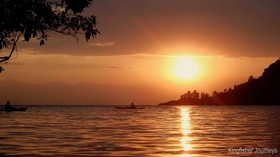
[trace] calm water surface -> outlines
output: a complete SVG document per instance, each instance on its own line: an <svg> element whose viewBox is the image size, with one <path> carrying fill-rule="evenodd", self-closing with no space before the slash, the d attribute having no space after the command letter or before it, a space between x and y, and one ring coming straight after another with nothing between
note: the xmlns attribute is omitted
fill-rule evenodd
<svg viewBox="0 0 280 157"><path fill-rule="evenodd" d="M280 156L280 107L270 106L184 106L173 107L153 106L137 110L120 110L116 109L112 106L30 106L26 112L0 112L0 156L41 156L45 155L58 156L96 156L101 157L105 156L146 157L184 157L207 156Z"/></svg>

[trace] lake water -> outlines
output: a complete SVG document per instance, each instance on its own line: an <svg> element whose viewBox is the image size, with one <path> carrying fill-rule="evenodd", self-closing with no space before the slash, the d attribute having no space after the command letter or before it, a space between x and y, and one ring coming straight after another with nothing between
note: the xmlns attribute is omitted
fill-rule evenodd
<svg viewBox="0 0 280 157"><path fill-rule="evenodd" d="M280 107L272 106L176 106L148 106L144 109L134 110L122 110L116 109L112 106L30 106L26 112L0 112L0 156L40 156L44 155L59 156L96 156L101 157L105 156L144 157L185 157L208 156L280 156Z"/></svg>

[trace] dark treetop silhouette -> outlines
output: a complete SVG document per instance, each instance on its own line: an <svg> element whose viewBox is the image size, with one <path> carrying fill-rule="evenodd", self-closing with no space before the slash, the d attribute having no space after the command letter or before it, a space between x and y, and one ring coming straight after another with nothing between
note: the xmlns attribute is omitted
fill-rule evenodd
<svg viewBox="0 0 280 157"><path fill-rule="evenodd" d="M90 6L93 0L1 0L0 5L0 54L5 48L10 54L6 56L0 56L0 63L8 61L11 57L16 48L17 43L23 34L24 41L27 42L32 38L40 40L40 45L44 45L44 42L49 38L45 31L53 31L65 35L69 35L74 37L78 40L77 34L85 34L86 41L90 40L90 38L94 38L97 34L101 33L96 29L96 16L92 15L88 17L81 15L84 9ZM4 70L0 65L0 73Z"/></svg>
<svg viewBox="0 0 280 157"><path fill-rule="evenodd" d="M211 96L206 93L200 93L195 90L193 92L189 91L181 96L179 100L175 100L164 103L160 103L159 105L280 105L280 58L274 63L272 63L269 67L264 70L263 74L259 78L255 78L252 76L249 77L248 81L244 83L239 85L235 85L233 89L232 88L226 89L222 92L218 92L214 91Z"/></svg>

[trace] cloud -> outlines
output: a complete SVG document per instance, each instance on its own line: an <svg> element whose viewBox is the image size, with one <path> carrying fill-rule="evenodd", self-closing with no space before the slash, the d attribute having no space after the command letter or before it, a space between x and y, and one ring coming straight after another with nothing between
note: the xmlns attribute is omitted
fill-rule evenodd
<svg viewBox="0 0 280 157"><path fill-rule="evenodd" d="M167 54L173 54L178 52L187 53L192 52L197 55L215 55L233 57L272 57L279 56L280 48L279 44L280 38L280 22L278 19L280 1L274 0L269 0L265 1L259 0L235 1L215 0L216 1L194 0L175 0L171 1L159 0L120 0L116 2L115 0L96 0L94 4L94 10L98 18L102 34L102 39L118 41L118 46L114 47L114 51L107 51L103 54L121 55L142 53L153 54L165 52L164 50L169 50Z"/></svg>
<svg viewBox="0 0 280 157"><path fill-rule="evenodd" d="M21 66L26 64L20 63L9 62L6 64L14 66Z"/></svg>
<svg viewBox="0 0 280 157"><path fill-rule="evenodd" d="M139 69L135 66L126 66L112 65L108 65L107 68L118 69Z"/></svg>
<svg viewBox="0 0 280 157"><path fill-rule="evenodd" d="M230 0L217 0L213 1L201 0L174 0L170 1L164 0L95 0L92 6L86 10L86 14L93 14L97 16L98 23L97 27L102 34L90 42L86 42L83 36L79 36L79 42L74 38L53 33L51 34L50 40L46 41L44 46L39 46L38 41L35 40L27 44L21 43L27 48L33 48L40 53L51 54L68 54L74 56L113 56L139 54L186 55L203 56L221 56L238 58L239 57L278 57L280 50L280 22L279 18L280 12L279 8L280 0L248 0L244 1Z"/></svg>
<svg viewBox="0 0 280 157"><path fill-rule="evenodd" d="M95 42L97 43L93 42L88 45L94 46L105 47L112 46L116 44L116 42Z"/></svg>

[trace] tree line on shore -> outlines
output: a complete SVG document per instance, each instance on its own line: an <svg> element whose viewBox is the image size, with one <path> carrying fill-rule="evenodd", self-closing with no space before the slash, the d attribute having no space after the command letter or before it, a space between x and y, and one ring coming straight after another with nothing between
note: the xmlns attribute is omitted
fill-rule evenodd
<svg viewBox="0 0 280 157"><path fill-rule="evenodd" d="M192 91L188 91L180 96L180 100L174 100L158 104L161 105L280 105L280 58L274 63L272 63L269 67L265 69L263 73L259 78L255 78L251 75L248 80L249 81L239 85L234 85L233 89L231 87L221 92L213 91L211 95L207 93L199 92L196 90Z"/></svg>

